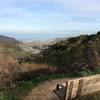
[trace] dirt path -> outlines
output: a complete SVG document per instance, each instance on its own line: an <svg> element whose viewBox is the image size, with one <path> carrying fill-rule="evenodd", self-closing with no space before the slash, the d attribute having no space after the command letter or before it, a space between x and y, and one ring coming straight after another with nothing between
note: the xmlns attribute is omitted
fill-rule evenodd
<svg viewBox="0 0 100 100"><path fill-rule="evenodd" d="M28 96L25 97L24 100L59 100L59 98L55 95L57 94L53 93L53 90L57 84L62 83L66 83L66 81L70 79L66 78L63 78L65 79L60 79L47 81L41 84L37 87L33 89L32 90L28 95Z"/></svg>

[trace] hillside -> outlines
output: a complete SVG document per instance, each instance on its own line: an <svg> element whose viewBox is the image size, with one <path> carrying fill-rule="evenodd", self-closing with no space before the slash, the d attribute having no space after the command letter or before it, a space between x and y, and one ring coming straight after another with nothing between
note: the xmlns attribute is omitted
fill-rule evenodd
<svg viewBox="0 0 100 100"><path fill-rule="evenodd" d="M66 66L67 70L83 70L87 68L91 69L95 69L95 67L99 67L100 65L100 37L100 32L96 33L98 34L90 35L83 35L76 37L70 38L66 40L63 40L58 42L48 49L47 49L42 52L43 58L42 58L44 63L45 62L46 62L52 65L52 64L57 66L64 67Z"/></svg>
<svg viewBox="0 0 100 100"><path fill-rule="evenodd" d="M95 68L100 66L100 36L100 32L96 33L98 34L88 35L83 35L75 37L73 37L71 38L58 41L54 44L48 48L44 50L41 51L38 55L39 56L33 56L35 55L28 56L28 59L29 60L25 60L25 62L32 62L36 61L42 63L46 63L52 66L58 66L59 69L65 71L69 71L82 70L89 69L94 70ZM25 58L26 59L27 59L27 57ZM34 60L31 60L32 59Z"/></svg>
<svg viewBox="0 0 100 100"><path fill-rule="evenodd" d="M15 38L5 36L1 35L0 36L0 54L6 54L15 55L19 57L23 57L29 54L37 54L41 52L43 50L49 47L53 44L54 44L54 41L52 40L37 40L27 41L23 41L19 40L21 41L15 39Z"/></svg>
<svg viewBox="0 0 100 100"><path fill-rule="evenodd" d="M1 53L4 54L12 54L10 55L15 54L18 52L21 52L23 50L19 47L19 43L21 43L17 40L13 38L5 36L0 35L0 55Z"/></svg>

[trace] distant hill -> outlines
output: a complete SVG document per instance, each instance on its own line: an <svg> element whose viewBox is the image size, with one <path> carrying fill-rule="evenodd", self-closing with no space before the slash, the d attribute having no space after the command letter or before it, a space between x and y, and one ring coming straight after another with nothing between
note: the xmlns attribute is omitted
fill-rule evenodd
<svg viewBox="0 0 100 100"><path fill-rule="evenodd" d="M19 47L19 43L21 43L17 40L13 38L1 35L0 36L0 55L1 53L6 54L11 54L16 53L21 51L23 50Z"/></svg>
<svg viewBox="0 0 100 100"><path fill-rule="evenodd" d="M11 37L7 37L7 36L0 35L0 41L8 41L19 42L17 40Z"/></svg>
<svg viewBox="0 0 100 100"><path fill-rule="evenodd" d="M15 38L5 36L1 35L0 36L0 55L1 53L4 54L12 54L10 55L15 54L17 54L17 56L20 55L18 56L23 57L29 54L35 54L39 53L43 50L47 48L53 44L55 43L51 40L37 40L27 41L23 41L19 40L21 41L15 39Z"/></svg>
<svg viewBox="0 0 100 100"><path fill-rule="evenodd" d="M96 33L98 34L88 35L81 35L79 36L57 41L56 42L56 43L51 46L50 47L46 49L41 51L38 55L39 56L35 56L33 55L32 57L32 55L26 58L25 62L32 62L36 61L42 63L46 63L52 66L57 66L61 69L64 69L64 71L73 71L89 69L93 70L97 67L100 67L100 32ZM37 57L34 59L32 58Z"/></svg>

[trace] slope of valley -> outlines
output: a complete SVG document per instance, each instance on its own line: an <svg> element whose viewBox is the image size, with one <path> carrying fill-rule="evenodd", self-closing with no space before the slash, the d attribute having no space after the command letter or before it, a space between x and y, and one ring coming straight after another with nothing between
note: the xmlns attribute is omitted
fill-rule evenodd
<svg viewBox="0 0 100 100"><path fill-rule="evenodd" d="M89 69L95 70L94 69L100 66L100 36L100 32L96 33L98 34L86 35L81 35L79 36L66 39L62 39L61 41L61 39L57 41L47 48L42 50L41 51L41 52L37 54L39 55L33 56L35 55L31 55L25 58L26 59L25 62L29 62L34 63L34 61L35 59L35 62L42 63L46 63L52 66L59 66L57 67L64 70L62 71L70 71L75 70L73 71L77 70L76 71L82 70ZM32 60L33 58L34 60Z"/></svg>
<svg viewBox="0 0 100 100"><path fill-rule="evenodd" d="M24 56L24 54L27 55L27 53L30 54L36 54L45 49L49 47L53 44L54 44L54 41L52 40L39 40L25 41L17 40L14 38L1 35L0 36L0 53L6 54L4 53L11 54L15 53L19 54L17 53L21 54L18 56Z"/></svg>
<svg viewBox="0 0 100 100"><path fill-rule="evenodd" d="M20 59L22 63L46 63L52 66L57 66L61 69L64 69L64 71L80 70L91 69L95 69L95 68L100 66L100 32L96 33L98 34L88 35L81 35L76 37L54 40L48 40L41 41L43 40L24 41L19 41L15 39L11 38L6 38L8 37L1 36L0 41L1 48L0 50L3 51L2 48L6 48L5 49L5 52L9 51L11 52L15 50L15 51L22 52L20 51L24 52L23 55L24 53L23 59ZM18 56L21 57L21 55Z"/></svg>

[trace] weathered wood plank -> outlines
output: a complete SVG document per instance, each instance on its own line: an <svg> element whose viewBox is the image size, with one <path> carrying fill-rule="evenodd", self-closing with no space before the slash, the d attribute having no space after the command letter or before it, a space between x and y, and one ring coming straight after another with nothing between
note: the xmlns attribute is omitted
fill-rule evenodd
<svg viewBox="0 0 100 100"><path fill-rule="evenodd" d="M65 89L66 87L66 92L64 100L67 100L68 98L68 94L69 82L67 80L66 84Z"/></svg>
<svg viewBox="0 0 100 100"><path fill-rule="evenodd" d="M84 79L83 79L79 80L79 81L77 93L77 97L81 96L81 94L83 86Z"/></svg>
<svg viewBox="0 0 100 100"><path fill-rule="evenodd" d="M74 81L71 81L69 87L68 96L68 100L71 100L72 93L73 89L73 85Z"/></svg>

